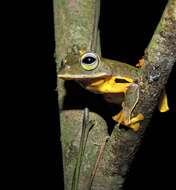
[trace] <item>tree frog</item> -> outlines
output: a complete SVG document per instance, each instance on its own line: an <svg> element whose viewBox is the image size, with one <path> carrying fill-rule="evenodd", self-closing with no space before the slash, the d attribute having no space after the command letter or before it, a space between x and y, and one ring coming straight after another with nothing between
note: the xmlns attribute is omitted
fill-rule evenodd
<svg viewBox="0 0 176 190"><path fill-rule="evenodd" d="M134 67L130 65L116 61L102 58L96 53L91 51L85 52L87 51L79 50L81 51L73 52L68 54L63 62L59 72L58 77L65 80L74 80L78 82L81 86L90 91L95 93L106 94L124 93L124 100L122 104L122 111L113 117L114 120L133 129L135 132L140 128L139 122L145 118L141 113L134 117L131 116L131 114L138 101L139 97L139 86L140 69Z"/></svg>
<svg viewBox="0 0 176 190"><path fill-rule="evenodd" d="M138 131L140 127L140 122L145 118L140 112L136 117L132 117L132 112L138 101L139 97L140 81L139 82L140 76L140 69L125 63L120 62L113 60L107 59L100 57L96 52L80 50L76 52L73 51L67 55L63 62L59 72L58 73L58 77L65 80L74 80L78 82L81 86L90 91L95 93L106 94L111 94L124 93L124 99L122 103L122 110L117 115L113 116L113 119L120 124L122 124L129 127L135 131ZM162 105L164 101L164 108L167 103L165 95L161 104ZM162 111L168 111L161 106Z"/></svg>

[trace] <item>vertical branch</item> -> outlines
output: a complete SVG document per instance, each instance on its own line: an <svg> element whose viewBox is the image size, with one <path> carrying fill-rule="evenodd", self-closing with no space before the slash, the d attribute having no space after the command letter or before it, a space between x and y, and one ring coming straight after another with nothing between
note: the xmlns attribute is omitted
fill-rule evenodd
<svg viewBox="0 0 176 190"><path fill-rule="evenodd" d="M57 64L57 68L59 68L61 62L72 48L84 48L90 51L90 46L92 43L93 38L92 33L94 29L96 30L98 24L98 20L95 27L95 13L98 14L99 8L96 4L97 0L54 0L54 11L55 33L55 56ZM63 106L64 98L67 93L64 86L64 81L58 81L59 99L60 112L61 126L61 138L63 154L64 175L65 189L70 189L76 161L78 155L79 145L81 126L81 120L83 112L80 110L67 111L63 111ZM86 184L88 184L91 173L95 163L99 148L96 144L100 144L102 139L104 139L107 134L107 126L104 120L99 116L90 112L90 120L96 120L96 124L93 128L90 133L91 138L88 138L84 157L82 170L80 172L80 179L79 183L80 189L85 188ZM97 51L100 52L100 39L98 34L98 37Z"/></svg>

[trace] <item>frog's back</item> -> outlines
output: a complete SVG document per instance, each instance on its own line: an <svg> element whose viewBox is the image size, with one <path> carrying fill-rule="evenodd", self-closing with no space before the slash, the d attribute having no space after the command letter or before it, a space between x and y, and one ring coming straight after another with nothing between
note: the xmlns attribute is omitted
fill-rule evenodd
<svg viewBox="0 0 176 190"><path fill-rule="evenodd" d="M137 68L131 65L121 62L113 60L108 59L104 59L104 57L102 60L104 64L108 64L111 69L113 77L114 76L116 76L122 79L127 79L132 80L134 81L138 79L140 74L140 69Z"/></svg>

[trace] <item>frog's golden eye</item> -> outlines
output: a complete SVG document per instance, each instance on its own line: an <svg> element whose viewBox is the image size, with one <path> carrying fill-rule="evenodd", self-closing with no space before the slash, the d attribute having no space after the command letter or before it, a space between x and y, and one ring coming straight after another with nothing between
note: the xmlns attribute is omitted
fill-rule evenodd
<svg viewBox="0 0 176 190"><path fill-rule="evenodd" d="M98 66L99 62L99 56L97 54L90 52L86 52L88 53L83 54L81 58L81 65L83 68L84 69L90 71L88 70L93 70Z"/></svg>

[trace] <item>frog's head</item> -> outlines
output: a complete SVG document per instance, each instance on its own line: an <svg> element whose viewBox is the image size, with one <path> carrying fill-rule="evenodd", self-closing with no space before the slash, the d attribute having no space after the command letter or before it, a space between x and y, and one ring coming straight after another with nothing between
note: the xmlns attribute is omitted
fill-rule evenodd
<svg viewBox="0 0 176 190"><path fill-rule="evenodd" d="M91 52L81 52L81 51L78 53L71 53L67 55L67 56L61 65L61 67L58 73L58 77L65 80L73 80L82 81L92 79L107 78L105 77L111 76L111 69L108 65L103 63L100 59L100 58L97 53Z"/></svg>

